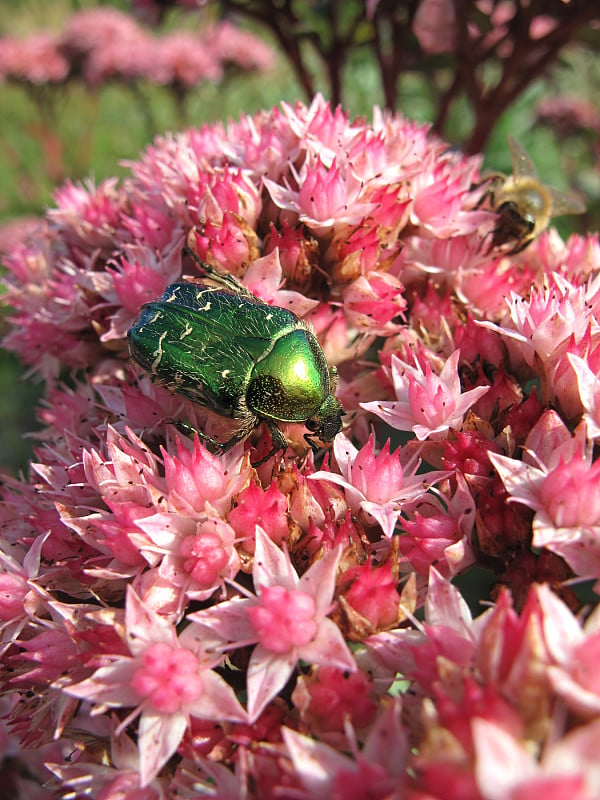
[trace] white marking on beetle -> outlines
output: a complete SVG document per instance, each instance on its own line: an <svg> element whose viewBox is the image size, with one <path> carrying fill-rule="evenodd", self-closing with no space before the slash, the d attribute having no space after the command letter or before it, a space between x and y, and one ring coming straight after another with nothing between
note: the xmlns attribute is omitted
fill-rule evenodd
<svg viewBox="0 0 600 800"><path fill-rule="evenodd" d="M229 374L231 371L230 369L226 369L221 372L221 376L222 378L226 378Z"/></svg>
<svg viewBox="0 0 600 800"><path fill-rule="evenodd" d="M200 312L206 312L210 311L211 307L211 301L207 300L204 306L198 306L197 311ZM206 292L202 291L197 293L196 298L197 301L201 301L200 300Z"/></svg>
<svg viewBox="0 0 600 800"><path fill-rule="evenodd" d="M158 346L153 355L155 356L154 360L151 365L151 372L155 374L156 373L156 369L160 363L163 355L162 344L163 340L168 335L166 329L161 335L158 342Z"/></svg>
<svg viewBox="0 0 600 800"><path fill-rule="evenodd" d="M188 322L186 322L186 326L184 331L180 334L180 340L183 340L193 332L193 328L191 324Z"/></svg>

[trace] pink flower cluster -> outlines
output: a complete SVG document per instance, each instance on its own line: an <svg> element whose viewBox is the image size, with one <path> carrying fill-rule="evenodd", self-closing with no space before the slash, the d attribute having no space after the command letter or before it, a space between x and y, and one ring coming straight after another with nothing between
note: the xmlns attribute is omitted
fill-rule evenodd
<svg viewBox="0 0 600 800"><path fill-rule="evenodd" d="M514 35L527 35L533 43L551 33L560 23L560 17L556 13L556 9L549 9L549 13L529 13L523 18L524 30L518 30L514 23L520 16L520 3L513 0L504 0L498 3L491 0L475 0L470 4L473 8L464 7L457 10L454 0L419 0L412 21L412 31L424 53L429 54L451 53L455 51L460 40L458 32L483 51L498 46L498 54L503 57L510 57L514 51ZM379 3L378 0L370 0L371 15ZM472 17L463 25L467 12L472 12Z"/></svg>
<svg viewBox="0 0 600 800"><path fill-rule="evenodd" d="M574 95L559 95L539 102L536 108L536 116L539 121L551 127L561 135L577 134L582 132L592 134L596 140L600 132L600 112L595 104L580 96Z"/></svg>
<svg viewBox="0 0 600 800"><path fill-rule="evenodd" d="M561 238L551 229L516 256L490 244L497 217L481 200L480 159L466 157L400 116L374 111L373 121L352 120L318 96L308 108L301 104L157 139L122 182L63 186L39 229L9 254L6 300L14 312L5 342L47 386L35 456L28 477L4 478L0 511L0 603L4 770L20 798L33 797L32 780L51 781L35 797L230 798L514 800L544 792L550 797L595 798L599 793L600 682L597 677L600 568L600 476L595 445L600 438L600 247L597 236ZM154 384L128 357L125 336L141 307L175 280L200 278L196 264L181 251L188 240L207 264L238 276L267 303L289 307L312 324L330 364L337 366L345 426L324 458L307 451L302 425L286 426L289 451L254 467L271 445L264 429L219 457L177 429L176 420L225 441L229 422ZM493 589L480 589L472 611L459 588L483 566L494 579ZM584 608L575 588L585 580L593 584Z"/></svg>
<svg viewBox="0 0 600 800"><path fill-rule="evenodd" d="M252 34L238 29L226 21L205 28L201 31L185 30L156 35L139 25L133 17L110 7L97 7L76 12L68 21L63 31L55 35L44 32L21 39L6 37L0 39L0 79L36 84L60 83L70 78L81 77L89 86L97 86L108 80L132 81L145 80L163 85L193 86L202 81L220 81L226 67L232 64L244 69L270 70L274 64L274 55L270 47Z"/></svg>

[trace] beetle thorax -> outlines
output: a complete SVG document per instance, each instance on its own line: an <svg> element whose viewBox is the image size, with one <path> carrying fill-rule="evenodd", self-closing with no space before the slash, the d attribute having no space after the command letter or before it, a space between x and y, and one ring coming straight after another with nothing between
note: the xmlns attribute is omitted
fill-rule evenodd
<svg viewBox="0 0 600 800"><path fill-rule="evenodd" d="M259 417L282 422L304 422L316 412L331 391L328 367L321 350L312 332L304 329L297 329L283 335L275 341L270 351L256 363L252 371L246 394L247 407Z"/></svg>

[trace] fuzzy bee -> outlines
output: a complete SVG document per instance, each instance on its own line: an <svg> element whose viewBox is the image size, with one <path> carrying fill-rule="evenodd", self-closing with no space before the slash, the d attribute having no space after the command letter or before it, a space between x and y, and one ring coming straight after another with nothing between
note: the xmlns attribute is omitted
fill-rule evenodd
<svg viewBox="0 0 600 800"><path fill-rule="evenodd" d="M509 135L508 142L512 160L513 175L492 174L488 179L489 187L481 201L487 198L492 208L498 214L498 221L492 232L490 248L509 246L505 253L515 254L523 250L543 231L547 228L552 217L567 214L580 214L585 212L585 205L575 196L563 193L544 184L539 180L535 166L526 151L517 140Z"/></svg>

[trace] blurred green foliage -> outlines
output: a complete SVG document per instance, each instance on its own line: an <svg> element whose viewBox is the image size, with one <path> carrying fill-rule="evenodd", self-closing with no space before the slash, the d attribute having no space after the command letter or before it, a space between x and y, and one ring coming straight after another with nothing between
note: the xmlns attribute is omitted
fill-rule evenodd
<svg viewBox="0 0 600 800"><path fill-rule="evenodd" d="M91 91L79 84L31 89L21 85L0 84L0 223L22 215L39 214L52 202L52 188L67 178L78 180L91 175L96 181L128 173L122 162L137 158L141 150L163 132L251 113L287 101L306 100L285 57L280 54L276 69L268 74L232 72L222 84L204 83L194 88L180 104L167 88L150 85L123 86L112 83ZM549 79L532 84L513 107L499 121L490 140L485 165L492 169L510 173L510 160L505 138L510 132L522 142L538 166L542 180L560 189L579 188L588 198L590 211L583 221L584 229L599 229L600 176L597 170L584 165L597 144L575 136L558 141L554 131L535 122L535 105L546 95L570 93L576 78L578 93L593 100L600 85L600 65L591 52L581 49L568 54ZM31 439L23 439L21 432L36 429L34 410L40 390L20 380L22 369L9 354L2 352L0 359L0 466L14 471L25 468L31 453ZM2 0L0 7L0 35L24 36L40 29L60 30L70 13L99 3L62 0ZM345 79L349 114L370 116L373 105L382 102L379 74L366 48L354 52ZM432 119L435 107L434 89L425 76L414 73L404 79L400 110L408 117L424 123ZM465 109L457 109L449 123L452 141L462 140L471 121ZM195 17L175 12L165 21L168 28L195 25ZM563 236L578 219L556 220ZM125 1L110 4L127 11Z"/></svg>

